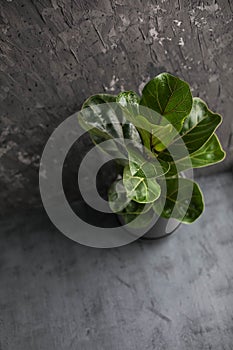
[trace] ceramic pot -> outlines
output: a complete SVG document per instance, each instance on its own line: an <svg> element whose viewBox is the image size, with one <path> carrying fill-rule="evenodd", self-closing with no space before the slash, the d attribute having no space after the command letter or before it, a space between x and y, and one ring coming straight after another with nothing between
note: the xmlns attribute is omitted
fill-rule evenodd
<svg viewBox="0 0 233 350"><path fill-rule="evenodd" d="M140 239L147 240L154 240L163 238L167 237L177 230L181 223L177 222L177 220L173 219L169 219L169 220L159 217L153 226L150 228L148 230ZM125 224L122 215L117 215L118 219L122 226ZM128 231L128 227L124 228Z"/></svg>

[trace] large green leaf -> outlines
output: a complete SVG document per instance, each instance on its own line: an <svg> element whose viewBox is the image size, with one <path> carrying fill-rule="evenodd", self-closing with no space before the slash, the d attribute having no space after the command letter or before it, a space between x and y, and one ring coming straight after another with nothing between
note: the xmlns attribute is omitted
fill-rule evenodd
<svg viewBox="0 0 233 350"><path fill-rule="evenodd" d="M191 168L199 168L208 166L222 161L225 157L225 153L221 146L218 138L216 134L213 134L207 142L200 148L195 152L186 157L180 159L175 162L170 162L170 167L169 171L168 176L171 176L177 173L177 169L179 169L179 172L187 170Z"/></svg>
<svg viewBox="0 0 233 350"><path fill-rule="evenodd" d="M122 181L122 179L121 179L113 182L108 191L108 197L109 205L111 209L114 213L117 213L123 211L130 202L131 200L132 199L127 196L127 193Z"/></svg>
<svg viewBox="0 0 233 350"><path fill-rule="evenodd" d="M209 140L199 149L195 152L190 155L191 160L193 168L198 168L210 165L217 163L221 161L225 158L225 153L222 148L218 138L216 134L213 134Z"/></svg>
<svg viewBox="0 0 233 350"><path fill-rule="evenodd" d="M193 167L205 166L199 162L200 159L200 154L203 155L203 151L209 153L210 147L211 144L211 154L205 156L206 165L212 164L222 160L224 157L224 153L215 137L211 138L214 132L221 122L222 120L220 115L210 111L205 103L199 98L194 98L192 110L185 120L179 137L176 137L173 142L170 143L169 148L164 150L159 154L159 158L171 163L176 162L176 164L181 164L184 169L190 168L191 163L187 161L189 152L191 160L197 157L198 158L198 162L193 162ZM171 165L171 172L174 172L174 167ZM211 139L207 146L205 146L206 142ZM214 152L213 146L217 146ZM201 149L201 153L199 153L199 149Z"/></svg>
<svg viewBox="0 0 233 350"><path fill-rule="evenodd" d="M187 83L172 75L167 73L162 73L147 83L142 92L142 98L140 104L149 108L159 113L167 119L178 131L181 130L184 119L190 112L192 107L192 97L190 89ZM161 122L163 125L163 121L161 118ZM153 120L150 121L153 123Z"/></svg>
<svg viewBox="0 0 233 350"><path fill-rule="evenodd" d="M171 124L167 124L169 125L161 126L156 126L156 128L152 128L151 146L151 150L156 152L160 152L167 148L170 144L177 133L176 131Z"/></svg>
<svg viewBox="0 0 233 350"><path fill-rule="evenodd" d="M172 147L173 151L176 155L176 159L179 159L180 154L182 157L183 149L185 146L190 154L197 151L201 147L202 147L211 136L219 125L221 123L222 119L220 115L212 112L208 109L207 105L199 98L193 98L193 105L192 109L190 113L186 118L183 125L182 129L180 132L180 136L176 138L172 143Z"/></svg>
<svg viewBox="0 0 233 350"><path fill-rule="evenodd" d="M117 117L116 112L112 103L116 101L116 96L104 94L100 94L89 97L84 103L81 110L78 115L78 119L81 126L90 133L95 143L98 143L108 139L115 138L119 138L123 137L123 134L121 126ZM107 105L104 108L99 106L103 104Z"/></svg>
<svg viewBox="0 0 233 350"><path fill-rule="evenodd" d="M78 117L80 124L83 128L89 132L94 142L98 144L105 140L118 138L131 139L136 143L141 144L141 139L139 134L137 130L133 124L126 121L124 117L120 108L116 102L116 96L104 94L101 94L92 96L85 101L83 105L82 109L79 113ZM104 107L100 106L105 103Z"/></svg>
<svg viewBox="0 0 233 350"><path fill-rule="evenodd" d="M156 125L148 121L145 116L141 115L131 115L131 116L130 120L128 116L126 116L137 128L141 136L142 141L144 146L151 151L160 151L166 148L170 143L173 139L174 137L177 133L171 124L163 125Z"/></svg>
<svg viewBox="0 0 233 350"><path fill-rule="evenodd" d="M140 150L136 149L129 144L127 147L129 163L130 171L133 176L137 174L140 176L148 178L156 178L162 176L168 172L170 167L169 163L162 161L163 160L159 161L150 151L150 154L143 154Z"/></svg>
<svg viewBox="0 0 233 350"><path fill-rule="evenodd" d="M204 209L204 204L202 192L197 184L189 179L179 178L174 178L161 181L160 182L162 189L161 195L158 201L155 202L153 206L155 211L163 217L167 219L171 217L176 219L184 223L192 223L200 216ZM164 203L165 200L165 205L161 209L161 203ZM178 190L179 192L179 198L178 195Z"/></svg>
<svg viewBox="0 0 233 350"><path fill-rule="evenodd" d="M121 179L114 182L109 189L108 195L109 205L112 211L117 214L122 216L124 224L130 224L131 222L130 227L141 228L147 226L150 222L153 217L152 203L146 204L142 203L138 203L130 199L127 195L127 193ZM135 218L136 219L135 223L131 223Z"/></svg>
<svg viewBox="0 0 233 350"><path fill-rule="evenodd" d="M132 123L136 127L140 134L144 147L152 151L155 149L156 151L160 151L166 148L177 133L174 129L171 124L167 122L167 125L162 126L155 124L160 122L160 117L157 113L153 112L153 123L150 122L148 116L148 109L142 106L139 106L140 98L135 92L131 91L121 92L116 98L116 101L122 106L125 119Z"/></svg>
<svg viewBox="0 0 233 350"><path fill-rule="evenodd" d="M120 93L116 98L116 102L117 102L122 106L122 110L125 118L129 123L134 125L137 129L140 135L143 142L143 144L146 148L150 150L150 136L151 124L145 117L140 115L139 108L140 97L134 92L132 91L127 91Z"/></svg>
<svg viewBox="0 0 233 350"><path fill-rule="evenodd" d="M141 171L139 174L139 172L134 175L131 174L130 168L129 166L125 166L123 174L123 183L125 187L127 193L127 197L139 203L151 203L155 201L160 195L161 191L160 187L156 180L156 178L147 178Z"/></svg>

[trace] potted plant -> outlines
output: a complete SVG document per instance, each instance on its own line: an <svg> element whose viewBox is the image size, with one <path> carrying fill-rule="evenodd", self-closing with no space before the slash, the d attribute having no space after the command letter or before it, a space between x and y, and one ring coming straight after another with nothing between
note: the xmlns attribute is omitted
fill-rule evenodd
<svg viewBox="0 0 233 350"><path fill-rule="evenodd" d="M78 118L81 125L90 135L94 143L103 149L103 151L115 154L116 161L118 165L118 176L108 190L108 198L110 207L118 216L121 223L127 225L127 229L135 227L135 223L138 228L147 227L145 237L156 238L172 233L174 227L166 230L167 221L189 224L194 222L202 213L204 209L203 196L198 184L185 176L186 170L208 166L222 161L225 155L215 131L222 121L221 116L211 111L203 100L197 97L193 98L188 84L177 77L167 73L162 73L151 80L145 85L141 97L132 91L122 92L118 95L99 94L89 97L84 103ZM112 142L112 147L105 148L102 144L107 141ZM156 216L157 220L156 224L149 226L149 222ZM117 155L116 148L122 155Z"/></svg>

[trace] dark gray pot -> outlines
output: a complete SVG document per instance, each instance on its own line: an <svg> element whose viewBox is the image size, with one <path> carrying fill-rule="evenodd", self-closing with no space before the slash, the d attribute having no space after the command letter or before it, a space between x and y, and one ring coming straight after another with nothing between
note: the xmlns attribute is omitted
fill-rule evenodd
<svg viewBox="0 0 233 350"><path fill-rule="evenodd" d="M72 208L77 215L85 221L93 225L104 227L116 227L125 224L121 215L117 215L113 213L112 214L108 214L96 211L90 207L82 200L81 200L74 203L70 203ZM154 240L167 237L173 233L180 225L177 221L173 219L169 219L169 220L159 217L155 224L150 228L146 232L143 236L140 236L140 228L137 234L140 239L147 240ZM130 231L125 225L125 230L134 234L134 231Z"/></svg>
<svg viewBox="0 0 233 350"><path fill-rule="evenodd" d="M178 229L178 227L182 224L173 219L169 219L169 220L159 217L157 221L155 223L140 239L147 240L154 240L164 238L169 236ZM122 216L118 214L118 219L121 224L124 225L124 221ZM125 229L128 231L127 226Z"/></svg>

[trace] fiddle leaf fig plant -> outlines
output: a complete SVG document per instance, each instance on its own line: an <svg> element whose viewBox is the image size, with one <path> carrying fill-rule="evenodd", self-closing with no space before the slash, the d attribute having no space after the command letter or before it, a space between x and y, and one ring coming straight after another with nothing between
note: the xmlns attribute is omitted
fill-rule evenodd
<svg viewBox="0 0 233 350"><path fill-rule="evenodd" d="M106 150L114 155L119 166L118 176L109 189L109 204L113 212L123 216L125 223L129 223L140 215L142 225L148 223L148 218L155 213L160 216L168 219L173 218L184 223L192 223L200 216L204 209L204 202L202 193L197 183L183 176L188 169L198 168L211 165L222 161L225 155L215 131L222 121L222 117L209 109L204 101L197 97L193 98L188 84L182 80L168 73L162 73L151 80L145 85L141 97L132 91L122 92L118 95L101 94L89 97L84 103L81 111L78 116L80 125L89 133L94 143L101 148L102 142L111 140L111 147ZM102 108L104 103L105 113Z"/></svg>

